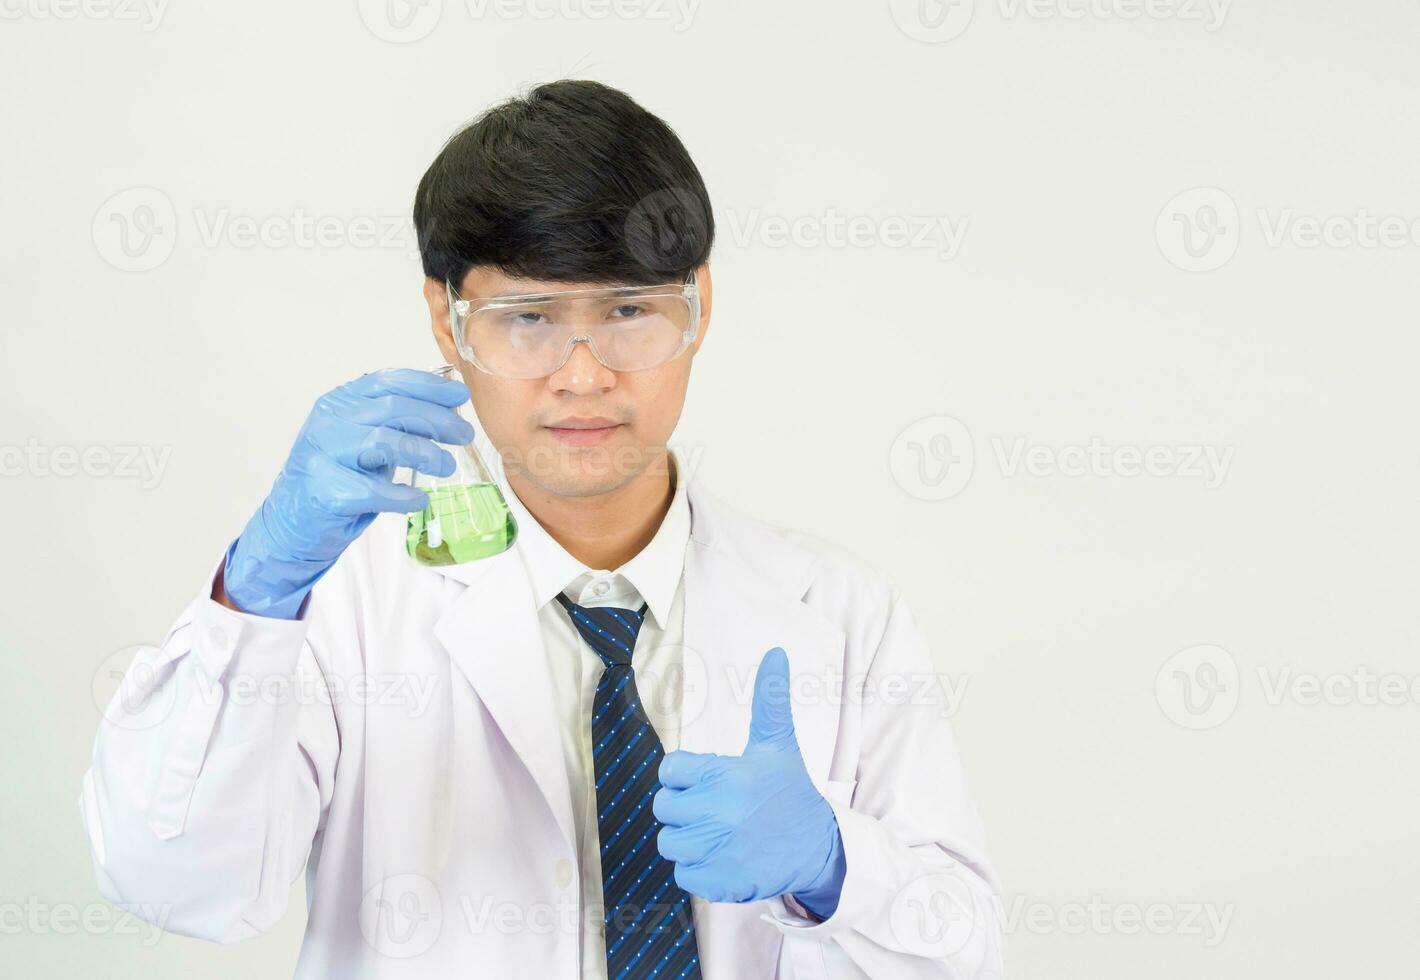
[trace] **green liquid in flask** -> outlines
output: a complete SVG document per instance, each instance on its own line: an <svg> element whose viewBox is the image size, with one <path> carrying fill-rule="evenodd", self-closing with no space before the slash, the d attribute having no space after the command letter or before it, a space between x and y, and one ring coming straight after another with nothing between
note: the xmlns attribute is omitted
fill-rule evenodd
<svg viewBox="0 0 1420 980"><path fill-rule="evenodd" d="M440 566L472 561L496 555L510 548L516 536L516 522L495 483L481 483L469 485L438 487L426 490L430 499L425 510L408 515L407 551L412 558L425 565Z"/></svg>

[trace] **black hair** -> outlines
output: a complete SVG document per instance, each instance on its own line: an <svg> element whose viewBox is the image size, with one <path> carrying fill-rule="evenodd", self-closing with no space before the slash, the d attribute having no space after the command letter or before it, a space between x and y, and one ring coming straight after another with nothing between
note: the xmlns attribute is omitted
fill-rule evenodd
<svg viewBox="0 0 1420 980"><path fill-rule="evenodd" d="M666 123L617 89L589 80L557 80L488 109L447 141L419 183L412 215L425 275L459 285L473 265L490 265L510 276L558 282L643 285L681 279L708 259L715 231L710 202L702 177L680 140Z"/></svg>

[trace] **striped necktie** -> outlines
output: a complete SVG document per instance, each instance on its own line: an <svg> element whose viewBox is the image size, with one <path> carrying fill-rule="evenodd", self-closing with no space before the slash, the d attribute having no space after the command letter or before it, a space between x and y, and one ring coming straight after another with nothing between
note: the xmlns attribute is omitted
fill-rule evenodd
<svg viewBox="0 0 1420 980"><path fill-rule="evenodd" d="M700 969L689 895L674 881L674 864L660 856L655 839L661 826L652 813L652 798L660 786L658 770L664 750L639 698L631 662L636 638L648 608L582 607L559 593L558 597L578 631L607 667L597 683L591 722L604 906L604 919L608 980L643 980L649 978L700 980Z"/></svg>

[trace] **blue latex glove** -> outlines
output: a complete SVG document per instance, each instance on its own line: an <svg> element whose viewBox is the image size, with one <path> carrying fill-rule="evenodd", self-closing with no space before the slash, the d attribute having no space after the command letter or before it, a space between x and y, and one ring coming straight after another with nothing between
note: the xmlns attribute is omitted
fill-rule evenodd
<svg viewBox="0 0 1420 980"><path fill-rule="evenodd" d="M391 482L395 467L404 465L435 476L450 476L456 467L452 455L434 444L471 442L475 430L453 409L470 398L466 385L425 371L398 369L368 373L326 393L317 400L267 498L226 552L222 583L229 599L244 611L276 618L295 619L310 589L381 511L412 512L425 508L428 498L423 491Z"/></svg>
<svg viewBox="0 0 1420 980"><path fill-rule="evenodd" d="M835 911L846 872L841 836L832 809L810 780L797 743L790 709L789 664L782 647L768 650L757 671L748 741L741 757L676 751L667 754L658 769L662 787L654 796L653 813L665 826L656 837L660 854L676 863L675 878L680 887L713 902L750 902L788 893L822 920Z"/></svg>

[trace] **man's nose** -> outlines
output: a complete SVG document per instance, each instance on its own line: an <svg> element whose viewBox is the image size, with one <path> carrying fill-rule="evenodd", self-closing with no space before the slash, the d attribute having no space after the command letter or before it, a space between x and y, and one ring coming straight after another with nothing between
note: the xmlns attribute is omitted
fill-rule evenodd
<svg viewBox="0 0 1420 980"><path fill-rule="evenodd" d="M565 390L581 393L609 389L616 384L616 375L596 358L586 341L578 339L564 364L549 377L549 384L558 390Z"/></svg>

